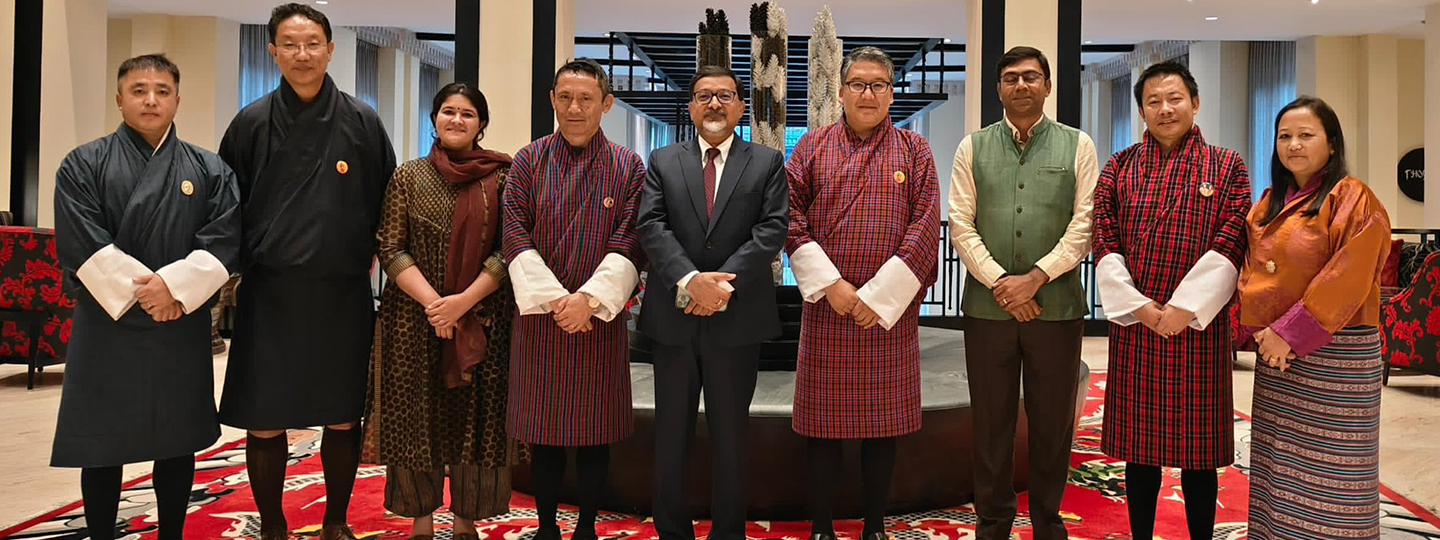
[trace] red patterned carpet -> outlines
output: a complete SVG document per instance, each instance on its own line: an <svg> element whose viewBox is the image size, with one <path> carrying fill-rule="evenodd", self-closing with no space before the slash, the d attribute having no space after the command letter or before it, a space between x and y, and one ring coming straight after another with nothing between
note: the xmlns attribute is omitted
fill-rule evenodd
<svg viewBox="0 0 1440 540"><path fill-rule="evenodd" d="M1123 464L1098 453L1105 375L1093 375L1073 453L1070 483L1063 507L1072 539L1095 540L1129 539L1123 496ZM199 461L186 538L244 538L258 533L258 520L248 488L241 440L208 454ZM297 537L317 537L325 505L316 432L292 432L292 458L285 498L287 515ZM1245 539L1249 420L1236 414L1237 464L1222 471L1215 540ZM382 506L384 478L380 467L366 467L361 470L350 512L355 531L365 540L408 538L409 521L385 514ZM974 538L975 514L968 506L891 517L890 529L893 540L958 540ZM1440 519L1384 488L1382 500L1382 536L1387 540L1440 539ZM83 516L78 502L0 533L0 539L83 540ZM120 513L124 522L117 525L117 538L148 540L155 538L154 501L147 476L126 485ZM536 528L533 500L517 492L511 500L511 512L479 525L483 535L490 539L527 540ZM1176 471L1163 486L1157 538L1180 540L1189 537L1184 531L1183 500ZM603 513L598 529L602 539L650 540L657 537L649 518ZM750 539L805 539L810 531L806 522L751 522L747 531ZM842 539L858 538L861 523L851 520L836 523ZM449 540L448 514L436 515L438 539ZM1021 539L1030 540L1028 522L1022 514L1015 529ZM561 520L575 520L574 508L562 507ZM702 536L708 532L709 524L702 521L695 532ZM1025 494L1021 494L1020 509L1026 509Z"/></svg>

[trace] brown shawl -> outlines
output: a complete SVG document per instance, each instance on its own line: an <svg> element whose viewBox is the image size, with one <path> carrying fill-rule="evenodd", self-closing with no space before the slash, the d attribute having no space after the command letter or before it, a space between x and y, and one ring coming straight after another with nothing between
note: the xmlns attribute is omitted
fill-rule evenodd
<svg viewBox="0 0 1440 540"><path fill-rule="evenodd" d="M447 183L462 185L456 200L442 295L451 295L463 292L478 278L495 245L500 223L499 179L496 171L511 164L511 157L505 154L480 148L459 152L443 149L437 141L427 157ZM476 318L468 315L456 321L455 336L443 348L443 370L446 386L452 388L470 384L470 370L484 359L487 347L485 329Z"/></svg>

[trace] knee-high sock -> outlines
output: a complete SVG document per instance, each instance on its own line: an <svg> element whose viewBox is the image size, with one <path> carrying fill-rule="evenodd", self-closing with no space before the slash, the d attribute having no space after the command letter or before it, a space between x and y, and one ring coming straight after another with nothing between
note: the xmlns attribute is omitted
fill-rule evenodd
<svg viewBox="0 0 1440 540"><path fill-rule="evenodd" d="M833 519L834 496L836 477L839 473L842 446L840 440L832 439L809 438L807 442L809 465L809 492L812 527L811 534L822 534L834 536Z"/></svg>
<svg viewBox="0 0 1440 540"><path fill-rule="evenodd" d="M884 522L884 512L887 505L896 457L896 437L867 439L862 442L862 465L864 500L864 526L861 538L865 538L872 533L883 533L885 529Z"/></svg>
<svg viewBox="0 0 1440 540"><path fill-rule="evenodd" d="M1181 483L1184 497L1188 531L1192 540L1207 540L1213 538L1218 488L1218 471L1208 469L1182 471Z"/></svg>
<svg viewBox="0 0 1440 540"><path fill-rule="evenodd" d="M537 510L537 521L542 529L556 529L556 515L560 490L565 474L567 463L566 448L560 446L532 445L532 474L534 481L535 498Z"/></svg>
<svg viewBox="0 0 1440 540"><path fill-rule="evenodd" d="M270 438L262 438L252 434L247 436L246 451L247 470L253 497L261 520L262 530L289 530L282 508L283 486L289 454L288 439L284 434Z"/></svg>
<svg viewBox="0 0 1440 540"><path fill-rule="evenodd" d="M579 493L579 518L575 528L575 532L593 536L600 500L602 499L608 476L610 449L609 445L582 446L577 449L577 470Z"/></svg>
<svg viewBox="0 0 1440 540"><path fill-rule="evenodd" d="M195 470L195 460L193 455L184 455L154 462L153 484L157 499L157 508L159 520L159 529L158 540L184 540L184 529Z"/></svg>
<svg viewBox="0 0 1440 540"><path fill-rule="evenodd" d="M113 540L121 488L122 466L83 468L81 472L81 487L85 516L89 537L94 540Z"/></svg>
<svg viewBox="0 0 1440 540"><path fill-rule="evenodd" d="M1127 463L1125 468L1126 480L1127 505L1132 537L1138 539L1153 539L1153 534L1157 501L1162 479L1160 467Z"/></svg>
<svg viewBox="0 0 1440 540"><path fill-rule="evenodd" d="M361 428L358 424L350 429L324 428L321 445L321 456L326 492L326 509L324 519L324 524L348 524L348 508L354 485L359 463L362 435Z"/></svg>

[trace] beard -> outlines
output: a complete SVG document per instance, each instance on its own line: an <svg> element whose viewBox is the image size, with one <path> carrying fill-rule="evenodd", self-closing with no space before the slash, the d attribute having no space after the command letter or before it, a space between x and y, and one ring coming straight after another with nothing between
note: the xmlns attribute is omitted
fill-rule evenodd
<svg viewBox="0 0 1440 540"><path fill-rule="evenodd" d="M728 126L727 122L723 119L707 118L702 120L700 127L702 132L709 134L718 134L723 133L727 130Z"/></svg>

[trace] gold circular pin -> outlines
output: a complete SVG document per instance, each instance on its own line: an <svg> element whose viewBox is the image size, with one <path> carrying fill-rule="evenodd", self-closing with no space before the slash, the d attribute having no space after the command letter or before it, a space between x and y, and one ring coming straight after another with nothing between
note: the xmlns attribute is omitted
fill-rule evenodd
<svg viewBox="0 0 1440 540"><path fill-rule="evenodd" d="M902 171L896 171L894 174L894 179L896 183L903 184L906 180L906 174Z"/></svg>
<svg viewBox="0 0 1440 540"><path fill-rule="evenodd" d="M610 197L606 197L603 201L603 205L606 209L613 208L615 204L615 200Z"/></svg>
<svg viewBox="0 0 1440 540"><path fill-rule="evenodd" d="M337 172L343 175L348 173L349 167L348 163L342 160L337 162L336 167Z"/></svg>
<svg viewBox="0 0 1440 540"><path fill-rule="evenodd" d="M188 196L194 194L194 184L190 181L187 180L182 182L181 186L181 190L183 194Z"/></svg>
<svg viewBox="0 0 1440 540"><path fill-rule="evenodd" d="M1210 197L1215 194L1215 190L1214 185L1208 182L1200 184L1199 190L1200 194L1205 197Z"/></svg>

